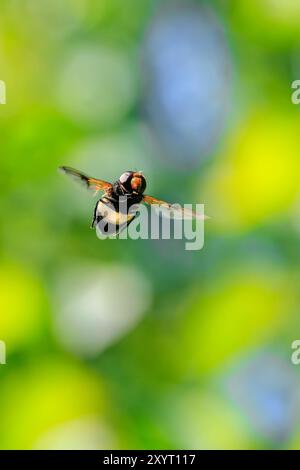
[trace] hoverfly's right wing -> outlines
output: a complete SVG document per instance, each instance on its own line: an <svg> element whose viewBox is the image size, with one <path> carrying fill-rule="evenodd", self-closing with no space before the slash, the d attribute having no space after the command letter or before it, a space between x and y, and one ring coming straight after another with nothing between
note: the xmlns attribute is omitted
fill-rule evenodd
<svg viewBox="0 0 300 470"><path fill-rule="evenodd" d="M90 189L96 191L102 190L101 191L109 192L112 188L112 184L103 180L98 179L90 177L82 173L77 170L70 167L64 166L60 167L59 166L59 170L73 178L76 181L83 184L88 189Z"/></svg>
<svg viewBox="0 0 300 470"><path fill-rule="evenodd" d="M143 202L150 205L156 205L166 210L167 214L175 218L186 219L192 219L194 218L202 220L208 219L209 217L203 214L200 214L188 209L175 204L171 204L165 201L157 199L153 197L148 195L143 195Z"/></svg>

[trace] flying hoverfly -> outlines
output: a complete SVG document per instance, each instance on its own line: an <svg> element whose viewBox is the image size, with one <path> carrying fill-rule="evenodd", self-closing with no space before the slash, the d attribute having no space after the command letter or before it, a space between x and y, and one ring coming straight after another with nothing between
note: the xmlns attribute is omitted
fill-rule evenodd
<svg viewBox="0 0 300 470"><path fill-rule="evenodd" d="M91 227L100 229L101 233L107 235L117 235L130 224L137 214L139 203L145 203L151 205L158 205L168 210L177 211L179 216L183 218L199 217L199 215L186 209L180 208L176 208L171 204L148 195L144 194L146 187L146 180L141 171L137 172L133 171L126 171L113 183L91 177L77 170L67 166L63 166L58 169L84 185L88 189L105 192L97 202L94 211ZM122 203L125 199L126 202L124 211Z"/></svg>

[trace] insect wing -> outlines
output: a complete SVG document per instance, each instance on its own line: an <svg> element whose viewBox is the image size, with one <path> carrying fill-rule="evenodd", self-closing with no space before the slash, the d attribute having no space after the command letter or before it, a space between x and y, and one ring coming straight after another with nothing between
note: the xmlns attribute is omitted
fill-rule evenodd
<svg viewBox="0 0 300 470"><path fill-rule="evenodd" d="M156 205L163 209L163 214L165 211L165 215L173 218L182 219L191 219L196 218L202 220L209 218L203 214L195 212L187 208L185 208L177 204L171 204L165 201L157 199L151 196L145 195L142 200L147 204L152 205Z"/></svg>
<svg viewBox="0 0 300 470"><path fill-rule="evenodd" d="M73 178L76 181L82 184L88 189L90 189L96 191L100 190L104 191L108 191L112 188L112 184L103 180L98 179L90 177L82 173L77 170L70 167L64 166L63 166L58 169L62 172Z"/></svg>

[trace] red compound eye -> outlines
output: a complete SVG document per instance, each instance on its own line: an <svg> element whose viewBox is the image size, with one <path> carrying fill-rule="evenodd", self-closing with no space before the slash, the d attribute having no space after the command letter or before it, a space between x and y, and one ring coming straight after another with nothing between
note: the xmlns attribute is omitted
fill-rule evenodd
<svg viewBox="0 0 300 470"><path fill-rule="evenodd" d="M133 177L131 181L131 185L132 189L135 189L133 190L138 191L140 188L142 184L141 178L139 177Z"/></svg>
<svg viewBox="0 0 300 470"><path fill-rule="evenodd" d="M142 193L145 191L146 185L146 181L144 177L144 176L139 173L138 174L134 174L132 179L131 180L131 186L133 190L137 192Z"/></svg>

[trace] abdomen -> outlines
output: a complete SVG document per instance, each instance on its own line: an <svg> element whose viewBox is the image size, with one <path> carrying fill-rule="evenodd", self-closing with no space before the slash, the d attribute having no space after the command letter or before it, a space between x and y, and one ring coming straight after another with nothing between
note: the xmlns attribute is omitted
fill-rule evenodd
<svg viewBox="0 0 300 470"><path fill-rule="evenodd" d="M134 219L136 214L128 214L128 209L127 212L123 211L119 211L119 203L109 200L104 197L98 201L95 210L94 219L93 224L100 233L104 235L111 236L116 235L129 225L130 222Z"/></svg>

